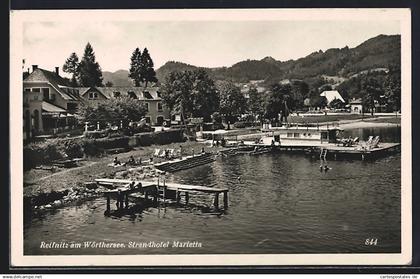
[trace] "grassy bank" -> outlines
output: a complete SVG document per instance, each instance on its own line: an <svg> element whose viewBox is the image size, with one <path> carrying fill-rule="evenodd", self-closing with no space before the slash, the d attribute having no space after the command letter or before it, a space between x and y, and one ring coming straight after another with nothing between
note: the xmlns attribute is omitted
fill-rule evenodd
<svg viewBox="0 0 420 279"><path fill-rule="evenodd" d="M356 114L334 115L330 115L326 115L302 116L303 115L297 116L292 116L288 117L288 122L293 123L321 123L319 124L326 122L334 122L346 120L357 120L362 119L371 118L371 116L364 116Z"/></svg>
<svg viewBox="0 0 420 279"><path fill-rule="evenodd" d="M197 154L201 149L204 144L196 142L186 142L182 143L175 143L164 145L155 145L144 147L138 147L131 151L114 155L109 155L99 158L91 158L81 162L79 167L68 169L60 169L55 172L44 170L34 169L24 172L24 196L30 196L35 195L40 192L46 192L57 191L74 187L79 187L86 182L93 181L97 178L113 177L116 173L128 168L130 167L118 167L116 168L108 166L116 156L122 162L127 162L130 156L132 156L137 160L141 158L143 162L148 161L153 155L155 148L163 149L170 148L178 149L182 145L183 154L187 155L192 153L192 148Z"/></svg>

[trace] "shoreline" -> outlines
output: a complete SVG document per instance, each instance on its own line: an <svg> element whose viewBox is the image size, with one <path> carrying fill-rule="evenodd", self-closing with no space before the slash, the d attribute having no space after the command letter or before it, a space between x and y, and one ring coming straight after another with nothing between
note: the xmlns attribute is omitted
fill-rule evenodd
<svg viewBox="0 0 420 279"><path fill-rule="evenodd" d="M345 129L349 129L368 128L372 128L391 127L400 127L401 125L397 123L391 123L372 121L366 121L360 120L362 121L356 121L343 123L339 122L339 127Z"/></svg>
<svg viewBox="0 0 420 279"><path fill-rule="evenodd" d="M189 142L173 143L165 145L155 145L137 148L127 152L116 154L112 154L101 157L90 158L82 162L80 166L68 169L60 169L56 172L34 169L24 172L24 176L23 195L25 208L35 213L57 208L67 206L93 198L101 196L103 189L94 183L88 183L98 178L120 178L140 176L141 179L147 180L153 179L157 176L159 171L152 166L149 162L150 157L152 157L155 149L167 149L171 148L175 149L182 146L183 152L183 157L189 155L193 149L197 152L204 146L202 142ZM116 156L122 162L126 162L131 155L137 160L142 157L143 164L136 166L122 166L114 167L109 165ZM211 151L217 151L217 148L212 148ZM155 160L154 164L160 160Z"/></svg>
<svg viewBox="0 0 420 279"><path fill-rule="evenodd" d="M196 152L203 147L203 142L187 141L189 142L174 143L163 145L154 145L136 148L127 152L116 154L110 154L103 157L97 157L89 158L82 162L80 166L68 169L60 169L56 172L34 169L24 172L23 197L32 209L41 207L46 209L64 206L70 204L92 198L100 195L100 190L88 184L98 178L122 178L139 175L141 179L152 179L156 177L157 173L156 169L148 163L153 154L155 149L165 149L182 147L184 151L184 156L192 153L193 148ZM367 118L369 119L351 120L345 120L339 121L339 128L349 129L388 127L399 127L401 124L386 122L387 118ZM112 167L108 166L116 156L122 162L126 162L130 156L134 156L137 161L140 157L144 163L136 169L141 169L139 173L135 174L130 170L133 166ZM239 138L246 138L250 136L261 136L265 133L239 135ZM221 148L212 147L212 152L217 151ZM39 201L44 199L48 201L43 203ZM210 146L205 148L209 150Z"/></svg>

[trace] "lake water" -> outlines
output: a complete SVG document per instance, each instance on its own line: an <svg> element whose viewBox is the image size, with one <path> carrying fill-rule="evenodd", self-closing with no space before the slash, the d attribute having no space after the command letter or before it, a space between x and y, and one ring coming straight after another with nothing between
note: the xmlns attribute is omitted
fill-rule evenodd
<svg viewBox="0 0 420 279"><path fill-rule="evenodd" d="M168 206L164 209L146 208L124 217L104 217L105 199L101 198L76 206L66 207L26 221L24 232L24 254L136 254L273 253L400 253L400 182L400 153L373 161L329 160L328 164L331 168L327 173L319 171L319 161L301 154L280 153L254 156L242 155L217 159L214 163L173 174L168 179L179 182L229 188L229 209L225 212L218 212L211 208L212 200L209 196L191 194L190 205ZM124 243L126 248L42 249L40 245L42 241L48 243L53 241L69 243L91 241ZM395 142L400 140L399 128L383 128L379 129L356 129L346 133L366 139L370 135L380 135L383 141ZM191 248L128 248L128 242L165 242L175 240L201 243L201 247ZM377 239L377 245L365 245L366 239Z"/></svg>

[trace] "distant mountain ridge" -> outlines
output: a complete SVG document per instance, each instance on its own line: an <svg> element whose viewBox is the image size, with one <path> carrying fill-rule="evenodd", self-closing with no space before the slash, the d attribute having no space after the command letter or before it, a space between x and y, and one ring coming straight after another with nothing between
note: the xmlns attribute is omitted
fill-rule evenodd
<svg viewBox="0 0 420 279"><path fill-rule="evenodd" d="M195 70L200 68L205 70L214 80L231 80L235 82L247 82L250 80L266 80L267 83L272 82L277 82L283 79L300 79L324 75L333 76L349 77L362 71L378 68L388 68L392 65L400 65L400 35L379 35L366 41L354 48L332 48L325 51L317 51L312 53L305 57L296 60L280 61L268 56L260 60L249 60L241 61L229 67L209 68L199 67L176 61L170 61L165 64L156 70L157 77L161 83L169 73L175 71ZM120 70L114 73L103 72L104 82L110 81L116 86L128 86L133 84L128 77L128 71L124 70Z"/></svg>

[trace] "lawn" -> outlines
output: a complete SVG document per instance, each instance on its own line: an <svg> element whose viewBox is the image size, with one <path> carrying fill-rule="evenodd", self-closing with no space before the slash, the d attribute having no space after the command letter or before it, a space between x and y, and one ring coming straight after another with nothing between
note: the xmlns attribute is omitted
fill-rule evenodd
<svg viewBox="0 0 420 279"><path fill-rule="evenodd" d="M331 122L335 122L345 120L356 120L361 119L372 118L372 116L370 115L348 114L340 114L338 115L321 115L311 116L313 115L308 116L302 115L296 116L292 116L288 117L288 122L291 123L318 123Z"/></svg>

